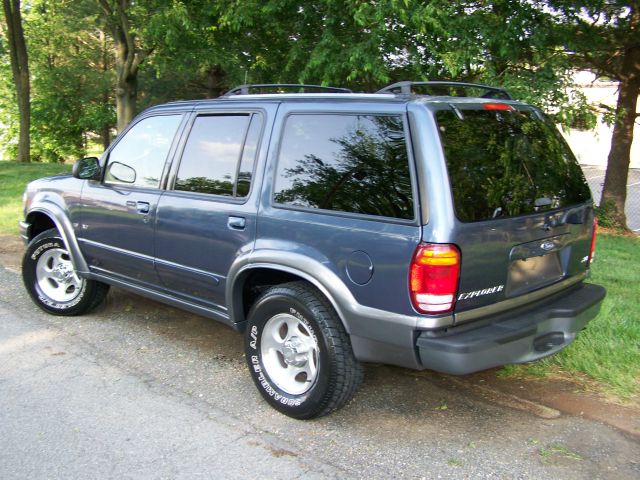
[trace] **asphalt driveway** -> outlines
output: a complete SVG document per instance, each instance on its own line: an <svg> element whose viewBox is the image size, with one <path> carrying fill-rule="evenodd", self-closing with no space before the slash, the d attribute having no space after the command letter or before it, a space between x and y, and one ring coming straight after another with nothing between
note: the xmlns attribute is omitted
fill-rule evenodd
<svg viewBox="0 0 640 480"><path fill-rule="evenodd" d="M427 478L636 479L640 477L639 438L580 416L532 408L530 412L510 407L481 389L452 388L446 378L440 382L418 372L382 366L367 366L365 382L351 404L333 415L309 422L296 421L278 414L263 402L245 369L241 336L222 325L115 289L110 292L106 304L90 315L71 318L52 317L38 311L24 292L16 266L0 266L0 478L15 479L64 478L68 479L103 478Z"/></svg>

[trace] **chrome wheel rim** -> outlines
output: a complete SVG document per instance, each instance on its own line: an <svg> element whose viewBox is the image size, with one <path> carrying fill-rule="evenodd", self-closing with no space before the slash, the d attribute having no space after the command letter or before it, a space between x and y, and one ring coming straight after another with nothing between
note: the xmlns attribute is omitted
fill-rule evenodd
<svg viewBox="0 0 640 480"><path fill-rule="evenodd" d="M75 271L69 255L66 250L59 248L56 248L45 251L39 258L36 265L36 279L38 287L41 293L53 301L59 303L67 303L73 301L81 292L84 285L84 279L79 278Z"/></svg>
<svg viewBox="0 0 640 480"><path fill-rule="evenodd" d="M295 316L283 313L273 317L266 322L261 341L261 354L264 367L269 377L281 390L291 395L300 395L306 393L315 383L318 371L319 350L316 338L305 324Z"/></svg>

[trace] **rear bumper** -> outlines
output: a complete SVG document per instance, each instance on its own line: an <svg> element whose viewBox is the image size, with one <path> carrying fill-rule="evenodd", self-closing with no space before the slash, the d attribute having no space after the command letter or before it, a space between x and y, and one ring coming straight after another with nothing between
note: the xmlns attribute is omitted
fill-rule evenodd
<svg viewBox="0 0 640 480"><path fill-rule="evenodd" d="M569 292L545 302L528 306L521 310L508 312L484 321L480 320L468 325L453 327L444 332L423 332L418 336L416 344L420 361L423 367L449 374L466 374L506 364L530 362L551 355L561 350L574 340L578 332L584 328L598 313L606 292L603 287L591 284L581 284Z"/></svg>

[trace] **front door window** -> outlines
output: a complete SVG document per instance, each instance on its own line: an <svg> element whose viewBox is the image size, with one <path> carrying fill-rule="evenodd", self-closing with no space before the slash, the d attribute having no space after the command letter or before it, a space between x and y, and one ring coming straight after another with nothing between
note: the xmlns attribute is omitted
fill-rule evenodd
<svg viewBox="0 0 640 480"><path fill-rule="evenodd" d="M151 188L158 188L165 164L166 158L183 115L163 115L143 119L126 132L124 136L115 146L110 153L105 175L105 183L126 185Z"/></svg>

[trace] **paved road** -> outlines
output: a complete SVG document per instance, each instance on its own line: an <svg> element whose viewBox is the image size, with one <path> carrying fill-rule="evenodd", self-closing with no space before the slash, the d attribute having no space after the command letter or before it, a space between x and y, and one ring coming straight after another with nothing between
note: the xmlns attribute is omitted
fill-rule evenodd
<svg viewBox="0 0 640 480"><path fill-rule="evenodd" d="M627 199L625 207L625 212L627 216L628 227L633 231L640 234L640 169L630 169L627 184ZM582 166L583 171L591 189L593 197L598 204L602 191L606 170L604 167Z"/></svg>
<svg viewBox="0 0 640 480"><path fill-rule="evenodd" d="M546 420L437 385L409 370L367 366L365 382L353 402L335 415L309 422L294 421L266 407L245 370L240 335L214 322L151 302L115 289L110 292L107 303L91 315L67 319L44 315L31 304L22 288L17 271L0 267L0 479L168 478L423 478L640 479L639 443L608 427L579 417L564 416Z"/></svg>

